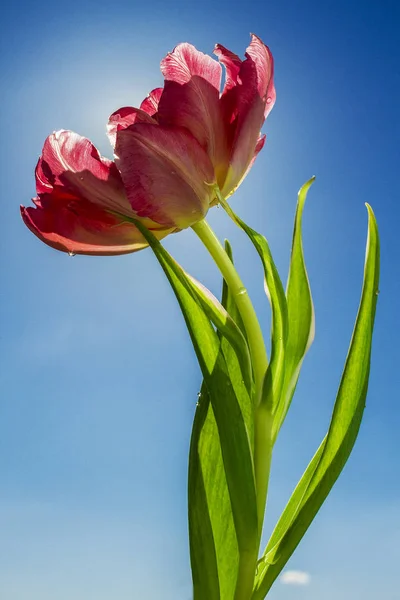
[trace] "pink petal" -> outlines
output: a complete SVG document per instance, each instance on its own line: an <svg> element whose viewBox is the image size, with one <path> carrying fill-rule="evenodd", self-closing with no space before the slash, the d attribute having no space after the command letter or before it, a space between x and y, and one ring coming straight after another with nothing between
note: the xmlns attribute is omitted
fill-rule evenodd
<svg viewBox="0 0 400 600"><path fill-rule="evenodd" d="M160 99L163 92L163 88L157 88L152 90L145 100L141 103L140 108L151 116L155 115L157 112Z"/></svg>
<svg viewBox="0 0 400 600"><path fill-rule="evenodd" d="M238 56L221 45L217 44L214 49L214 54L218 56L220 63L223 64L226 70L226 75L224 89L221 95L223 95L233 87L235 87L238 83L238 79L241 65L242 61Z"/></svg>
<svg viewBox="0 0 400 600"><path fill-rule="evenodd" d="M37 193L41 196L44 192L51 193L54 188L64 188L66 192L82 197L102 207L112 209L123 214L131 215L131 209L125 194L122 181L117 168L113 162L101 156L98 151L89 140L73 132L63 130L51 134L45 142L36 170Z"/></svg>
<svg viewBox="0 0 400 600"><path fill-rule="evenodd" d="M119 130L125 129L136 122L155 123L154 119L152 119L148 111L143 110L141 105L141 109L130 107L123 107L114 112L109 118L107 126L107 133L112 147L115 147L116 135ZM141 104L143 105L146 100Z"/></svg>
<svg viewBox="0 0 400 600"><path fill-rule="evenodd" d="M265 143L266 138L265 134L259 136L259 138L256 144L254 154L245 172L240 180L236 183L234 188L231 188L229 192L227 192L227 197L231 195L235 192L247 175L251 169L259 153L262 149ZM229 186L229 182L227 185Z"/></svg>
<svg viewBox="0 0 400 600"><path fill-rule="evenodd" d="M214 167L218 181L224 178L229 154L227 144L225 126L219 100L219 95L221 76L221 66L210 57L200 52L189 44L181 44L161 62L161 70L166 79L163 92L158 108L157 119L160 124L184 127L190 131L207 153Z"/></svg>
<svg viewBox="0 0 400 600"><path fill-rule="evenodd" d="M224 196L229 196L238 186L253 163L253 158L256 150L259 133L266 116L272 108L275 97L275 90L273 82L273 59L269 50L258 37L253 35L250 45L246 52L246 59L240 63L237 57L221 46L217 46L216 52L223 64L227 65L227 84L221 97L221 103L225 121L228 125L228 138L231 152L229 161L230 165L221 190Z"/></svg>
<svg viewBox="0 0 400 600"><path fill-rule="evenodd" d="M42 199L45 206L37 207L21 207L21 215L28 228L41 240L55 249L74 254L103 255L125 254L139 250L147 246L146 242L135 226L119 217L106 211L86 200L66 193L62 190L57 189L51 194L45 194ZM168 229L158 229L152 231L160 240L174 230Z"/></svg>
<svg viewBox="0 0 400 600"><path fill-rule="evenodd" d="M264 146L266 138L266 135L264 134L262 135L260 135L257 141L256 147L255 150L254 155L251 162L249 166L249 170L257 157L258 153L261 151Z"/></svg>
<svg viewBox="0 0 400 600"><path fill-rule="evenodd" d="M47 163L45 163L42 157L40 157L36 166L35 170L36 188L36 192L39 194L52 192L53 188L51 181L55 182L55 177L53 176L50 168Z"/></svg>
<svg viewBox="0 0 400 600"><path fill-rule="evenodd" d="M175 82L182 85L190 82L193 77L197 76L206 81L219 92L221 80L221 68L219 64L209 56L197 50L193 45L186 43L181 43L161 61L161 71L166 80Z"/></svg>
<svg viewBox="0 0 400 600"><path fill-rule="evenodd" d="M135 213L141 217L147 217L164 226L183 228L188 227L204 217L213 198L214 175L212 166L207 155L191 134L186 129L140 123L118 132L116 147L116 163L120 171L128 198Z"/></svg>
<svg viewBox="0 0 400 600"><path fill-rule="evenodd" d="M246 51L246 57L249 57L253 62L256 68L257 78L257 86L260 97L265 100L268 105L272 105L269 109L271 111L276 96L273 81L274 66L272 54L267 46L256 35L252 34L252 39L250 44Z"/></svg>

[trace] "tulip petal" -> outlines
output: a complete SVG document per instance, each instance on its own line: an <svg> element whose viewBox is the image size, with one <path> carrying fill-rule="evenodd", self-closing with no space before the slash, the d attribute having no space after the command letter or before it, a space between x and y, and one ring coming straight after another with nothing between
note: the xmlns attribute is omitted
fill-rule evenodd
<svg viewBox="0 0 400 600"><path fill-rule="evenodd" d="M26 208L21 205L21 215L28 228L40 239L48 245L58 250L74 254L101 255L113 255L129 253L145 248L148 244L136 227L121 216L113 214L86 200L67 193L63 190L55 189L52 194L43 194L40 206ZM154 229L153 233L159 240L173 231L172 229Z"/></svg>
<svg viewBox="0 0 400 600"><path fill-rule="evenodd" d="M273 80L273 76L274 68L272 55L268 47L256 35L252 34L252 39L250 44L246 51L246 56L252 60L256 68L257 78L257 87L260 97L265 100L268 105L272 105L275 100L275 90ZM271 106L269 110L273 107Z"/></svg>
<svg viewBox="0 0 400 600"><path fill-rule="evenodd" d="M137 122L148 123L157 123L150 115L148 111L143 110L132 107L122 107L110 115L107 127L107 134L113 148L115 147L117 131L124 129ZM141 104L143 105L145 101Z"/></svg>
<svg viewBox="0 0 400 600"><path fill-rule="evenodd" d="M223 91L222 96L227 93L230 89L238 84L238 78L242 61L237 55L230 51L220 44L216 44L214 49L214 53L218 58L220 63L224 65L226 72L225 82Z"/></svg>
<svg viewBox="0 0 400 600"><path fill-rule="evenodd" d="M248 92L253 93L257 90L258 95L266 104L266 110L269 112L272 108L276 98L276 94L273 79L274 67L272 54L267 46L256 35L252 34L250 44L246 50L245 55L247 60L243 61L235 54L218 43L215 47L214 52L218 57L219 61L225 66L226 72L226 80L222 96L225 96L233 87L246 88Z"/></svg>
<svg viewBox="0 0 400 600"><path fill-rule="evenodd" d="M36 190L37 194L47 193L51 193L54 187L55 178L52 174L51 169L47 163L40 157L36 166L35 170ZM61 185L61 182L58 183Z"/></svg>
<svg viewBox="0 0 400 600"><path fill-rule="evenodd" d="M257 141L256 146L253 157L244 176L245 177L257 158L257 156L264 146L266 138L265 134L261 135L260 135Z"/></svg>
<svg viewBox="0 0 400 600"><path fill-rule="evenodd" d="M220 184L225 175L229 154L226 137L226 133L219 98L221 75L221 67L217 61L199 51L190 44L181 44L161 62L161 70L166 80L158 108L157 119L160 124L186 127L193 135L208 154L216 172L217 180Z"/></svg>
<svg viewBox="0 0 400 600"><path fill-rule="evenodd" d="M266 116L271 109L275 100L275 90L273 82L273 60L270 51L257 36L252 35L251 42L245 53L246 59L242 61L235 55L220 45L216 46L215 52L227 70L227 81L221 99L221 103L225 121L229 125L228 136L231 152L229 169L221 191L225 197L230 196L244 178L254 161L255 156L261 148L257 148L259 140L259 133Z"/></svg>
<svg viewBox="0 0 400 600"><path fill-rule="evenodd" d="M160 100L161 96L163 92L163 88L156 88L150 92L146 99L140 104L140 109L144 111L151 116L155 115L157 113Z"/></svg>
<svg viewBox="0 0 400 600"><path fill-rule="evenodd" d="M135 213L140 217L147 217L164 226L183 228L188 227L204 217L213 198L214 172L209 158L193 136L184 128L170 127L139 123L118 132L116 147L116 163L121 174L129 201Z"/></svg>
<svg viewBox="0 0 400 600"><path fill-rule="evenodd" d="M251 169L259 153L264 146L266 138L265 134L259 136L259 138L257 142L255 150L252 158L245 172L240 180L236 184L234 188L224 197L227 198L233 194L241 184L243 180L244 180Z"/></svg>
<svg viewBox="0 0 400 600"><path fill-rule="evenodd" d="M222 73L220 65L209 56L197 50L193 45L186 43L181 43L161 61L161 71L166 80L182 85L190 82L193 77L197 76L206 81L219 93Z"/></svg>
<svg viewBox="0 0 400 600"><path fill-rule="evenodd" d="M132 212L126 197L122 181L118 170L113 162L101 156L98 151L89 140L73 132L63 130L51 134L45 142L42 153L36 168L37 191L40 197L42 193L51 193L54 188L63 188L69 193L86 199L98 205L129 216Z"/></svg>

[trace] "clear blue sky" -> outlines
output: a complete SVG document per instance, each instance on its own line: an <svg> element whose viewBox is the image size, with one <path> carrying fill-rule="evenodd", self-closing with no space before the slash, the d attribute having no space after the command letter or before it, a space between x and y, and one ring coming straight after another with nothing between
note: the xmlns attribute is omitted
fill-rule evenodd
<svg viewBox="0 0 400 600"><path fill-rule="evenodd" d="M41 1L12 3L3 8L0 40L1 94L1 195L2 209L1 260L0 545L0 599L5 600L190 600L191 592L186 516L186 477L188 446L200 375L176 302L150 250L113 258L69 257L42 245L22 224L18 209L34 195L34 167L45 137L54 130L67 127L91 138L105 155L112 157L104 129L109 114L122 105L138 105L150 90L162 82L158 61L179 42L188 41L209 53L217 41L241 55L253 30L271 47L276 60L277 102L264 128L268 140L250 175L231 201L236 211L250 224L267 235L284 280L286 276L297 189L313 174L317 175L304 215L304 244L316 309L317 337L306 361L296 397L276 448L267 518L269 530L326 430L357 309L362 276L367 220L364 202L369 202L376 211L382 242L382 272L367 409L356 448L342 476L287 568L309 572L311 583L303 588L276 583L269 597L274 600L398 600L398 564L400 556L399 376L399 146L400 56L398 38L400 15L397 1L367 2L278 0L245 2L154 2L72 0L67 3ZM221 210L213 209L208 218L220 236L231 238L239 267L268 333L269 315L258 259L242 234L231 225ZM191 273L219 294L219 275L191 230L165 240L169 250Z"/></svg>

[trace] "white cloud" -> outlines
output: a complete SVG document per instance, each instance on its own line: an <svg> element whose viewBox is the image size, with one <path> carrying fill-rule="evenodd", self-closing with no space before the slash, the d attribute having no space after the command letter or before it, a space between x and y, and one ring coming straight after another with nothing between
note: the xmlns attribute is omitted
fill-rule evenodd
<svg viewBox="0 0 400 600"><path fill-rule="evenodd" d="M310 574L303 571L289 570L284 572L280 578L280 582L283 584L292 585L296 585L301 586L310 584Z"/></svg>

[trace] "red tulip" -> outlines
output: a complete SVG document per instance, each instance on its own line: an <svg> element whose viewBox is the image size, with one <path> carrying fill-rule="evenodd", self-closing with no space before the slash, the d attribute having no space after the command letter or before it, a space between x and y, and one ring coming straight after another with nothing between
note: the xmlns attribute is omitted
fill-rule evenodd
<svg viewBox="0 0 400 600"><path fill-rule="evenodd" d="M244 61L221 45L216 46L214 52L218 57L220 63L186 43L180 44L161 61L161 70L165 78L164 87L154 89L142 104L139 110L131 107L124 107L111 115L108 126L108 132L112 144L116 144L116 155L120 153L119 139L123 137L123 131L133 128L140 122L157 122L160 126L184 127L191 133L208 155L213 166L217 183L225 199L233 193L247 173L264 144L265 136L260 136L260 130L275 101L275 90L273 80L273 58L269 50L257 36L252 35L252 40L246 51ZM225 66L226 74L224 89L220 94L222 70L220 62Z"/></svg>
<svg viewBox="0 0 400 600"><path fill-rule="evenodd" d="M226 69L225 87L220 94L221 64L187 44L180 44L160 64L165 80L164 87L153 90L138 109L127 107L112 113L108 125L108 133L115 150L115 162L102 157L90 141L70 131L55 132L47 138L36 169L37 196L34 200L35 207L20 208L24 222L42 241L59 250L83 254L121 254L136 251L148 245L131 220L138 219L160 239L172 232L188 227L204 218L210 205L217 203L216 185L225 198L234 191L247 172L264 143L265 136L260 137L260 129L275 100L272 57L268 49L257 36L253 36L244 61L220 45L216 46L215 53Z"/></svg>

